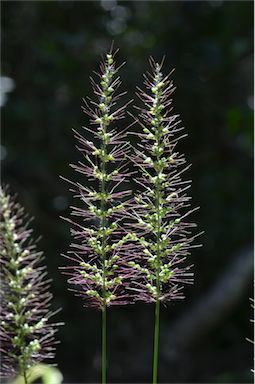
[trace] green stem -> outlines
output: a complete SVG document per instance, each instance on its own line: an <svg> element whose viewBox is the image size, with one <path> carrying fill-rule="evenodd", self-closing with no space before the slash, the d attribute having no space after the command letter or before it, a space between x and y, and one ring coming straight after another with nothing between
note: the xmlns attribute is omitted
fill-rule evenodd
<svg viewBox="0 0 255 384"><path fill-rule="evenodd" d="M155 319L154 342L153 365L153 384L157 384L158 370L158 365L159 343L159 327L160 305L160 293L161 289L160 278L161 256L160 252L161 230L161 211L162 207L161 198L161 183L158 179L156 186L156 203L155 201L156 209L156 215L157 219L156 230L157 254L156 263L156 282L157 294L155 306ZM156 135L157 147L159 148L161 144L161 137L160 126L159 124L154 128L157 129ZM157 166L160 162L160 156L158 153L157 158ZM159 98L158 93L156 94L157 100L157 104L159 104ZM159 170L156 171L159 173Z"/></svg>
<svg viewBox="0 0 255 384"><path fill-rule="evenodd" d="M23 368L23 372L24 384L28 384L27 373L25 366Z"/></svg>
<svg viewBox="0 0 255 384"><path fill-rule="evenodd" d="M158 370L158 364L159 344L159 328L160 306L160 302L159 298L160 294L160 275L159 277L160 269L160 251L159 247L160 237L160 230L161 222L160 213L159 194L160 196L159 188L157 188L157 219L158 217L157 224L157 273L156 277L157 281L157 297L155 305L155 320L154 341L154 346L153 367L153 384L157 384Z"/></svg>
<svg viewBox="0 0 255 384"><path fill-rule="evenodd" d="M106 384L107 362L107 354L106 350L107 342L106 326L107 294L107 269L106 265L107 257L107 253L106 249L107 243L106 227L108 226L108 222L105 213L107 207L105 199L102 196L101 205L101 211L103 214L100 224L100 228L102 231L102 252L103 278L102 295L103 299L102 312L102 384ZM103 83L102 98L101 102L104 107L102 114L103 122L101 128L103 134L101 144L102 154L101 171L103 176L101 183L101 191L103 196L107 190L107 184L105 176L106 174L106 168L107 145L106 138L107 128L109 121L104 118L109 117L111 100L112 98L109 93L109 88L111 80L110 71L110 67L113 61L112 60L111 54L107 56L108 60L105 73L106 79Z"/></svg>
<svg viewBox="0 0 255 384"><path fill-rule="evenodd" d="M102 384L106 384L106 361L107 357L106 350L106 307L107 309L106 300L106 290L105 286L106 272L105 264L106 260L105 245L106 247L106 237L103 233L102 244L103 253L102 251L103 272L103 301L104 299L102 310ZM105 218L103 218L102 223L102 227L105 228L106 224L106 222ZM102 192L105 192L105 185L103 180L102 185ZM102 200L101 209L104 210L105 206L103 201ZM103 164L103 169L105 169L105 164Z"/></svg>
<svg viewBox="0 0 255 384"><path fill-rule="evenodd" d="M107 225L106 217L104 215L101 221L101 228L103 229L102 244L102 252L103 274L103 296L102 319L102 384L106 384L106 362L107 358L106 347L106 307L107 309L106 300L106 289L105 285L106 279L106 254L105 249L107 241L106 235L105 233L105 229ZM101 184L101 191L103 195L106 190L106 182L103 177ZM104 175L106 171L106 164L105 159L102 159L101 170ZM102 198L101 205L101 211L105 212L105 202ZM102 145L103 153L106 153L106 144L103 139ZM104 131L106 131L106 127L104 127Z"/></svg>
<svg viewBox="0 0 255 384"><path fill-rule="evenodd" d="M102 310L102 384L106 384L106 306L104 306Z"/></svg>
<svg viewBox="0 0 255 384"><path fill-rule="evenodd" d="M157 382L158 368L158 359L159 341L159 326L160 308L160 302L161 301L157 300L155 306L155 322L154 341L154 349L153 368L153 384L156 384Z"/></svg>

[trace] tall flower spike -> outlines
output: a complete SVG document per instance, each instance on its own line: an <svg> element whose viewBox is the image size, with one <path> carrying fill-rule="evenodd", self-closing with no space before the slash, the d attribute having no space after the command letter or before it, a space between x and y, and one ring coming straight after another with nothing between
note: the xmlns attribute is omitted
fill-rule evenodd
<svg viewBox="0 0 255 384"><path fill-rule="evenodd" d="M52 296L49 292L49 280L45 279L46 275L45 268L41 265L42 253L37 251L31 237L32 231L29 227L29 223L24 215L24 209L11 198L4 190L0 187L0 251L1 273L1 304L0 324L1 376L9 378L19 373L24 376L25 383L27 383L27 372L30 367L46 359L53 358L56 342L54 336L58 325L48 322L53 314L49 309Z"/></svg>
<svg viewBox="0 0 255 384"><path fill-rule="evenodd" d="M116 108L116 104L122 94L116 93L121 83L117 73L119 68L115 68L114 55L110 51L101 65L99 75L100 85L91 79L96 101L85 102L84 112L91 118L90 123L96 127L92 129L83 127L88 138L79 133L75 132L75 136L79 143L77 147L85 158L85 163L80 163L72 166L75 170L85 176L85 183L71 182L75 196L81 201L82 207L72 207L72 215L80 217L80 223L68 220L72 226L71 233L74 241L67 257L73 264L64 268L64 273L70 275L69 283L74 286L77 294L83 297L86 306L92 306L102 311L102 340L103 344L102 357L102 382L106 381L106 308L112 305L127 304L130 300L125 289L125 282L128 276L123 260L123 256L128 245L127 241L131 236L125 232L123 225L125 202L128 198L130 192L125 189L124 183L128 174L127 163L128 144L125 139L127 130L120 130L116 122L124 117L126 105Z"/></svg>
<svg viewBox="0 0 255 384"><path fill-rule="evenodd" d="M141 175L137 179L141 192L136 197L131 213L135 221L133 225L138 241L129 262L132 269L136 271L136 278L133 282L132 287L136 295L136 300L156 303L156 312L154 348L154 363L153 382L156 383L157 379L159 324L160 303L183 298L181 283L192 283L191 266L183 266L186 258L189 253L194 236L189 232L195 224L188 223L184 220L193 210L188 210L190 197L186 194L191 182L181 180L181 175L188 167L184 167L185 161L184 156L176 152L176 144L185 135L179 135L183 128L179 126L179 116L171 114L171 96L174 90L173 83L169 79L169 75L165 77L161 72L162 64L155 63L151 58L150 63L153 72L145 75L145 83L148 93L138 88L138 95L144 104L144 108L138 108L139 112L137 120L143 129L143 133L138 134L140 142L135 150L133 160Z"/></svg>

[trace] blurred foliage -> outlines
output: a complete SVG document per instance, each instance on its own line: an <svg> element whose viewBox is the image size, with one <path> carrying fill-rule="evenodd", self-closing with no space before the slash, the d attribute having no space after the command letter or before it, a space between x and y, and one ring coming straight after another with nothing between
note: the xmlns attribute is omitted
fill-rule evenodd
<svg viewBox="0 0 255 384"><path fill-rule="evenodd" d="M26 384L30 384L34 383L40 379L42 383L43 384L61 384L63 379L62 375L59 370L54 367L46 365L47 364L39 364L30 368L27 373L28 383ZM25 384L24 378L23 376L19 376L16 380L11 383L13 384Z"/></svg>
<svg viewBox="0 0 255 384"><path fill-rule="evenodd" d="M159 59L166 54L165 71L176 68L173 77L177 87L174 100L174 110L180 114L189 135L179 147L194 165L186 176L193 179L193 204L201 207L194 219L205 232L201 239L204 247L191 255L195 266L195 286L187 291L187 300L162 311L163 330L171 327L171 323L205 292L238 251L253 241L253 148L253 3L249 1L107 1L2 1L2 75L13 79L15 87L8 95L2 110L2 178L19 196L21 202L35 218L36 234L43 234L40 244L45 253L55 299L55 305L64 307L59 317L67 323L60 331L61 344L58 348L57 360L66 382L91 382L100 377L100 314L83 308L79 299L68 292L65 279L57 270L66 261L59 255L66 252L70 240L68 225L58 217L68 215L68 206L72 201L67 185L59 179L59 174L71 179L75 177L67 164L78 160L71 128L79 128L88 122L80 110L81 98L92 93L88 77L98 65L100 55L108 49L113 39L121 49L117 59L128 61L122 71L123 88L130 91L126 98L132 98L135 85L142 83L142 74L148 66L148 56L152 55ZM244 339L250 335L249 321L250 315L249 298L252 294L252 284L248 282L247 291L238 305L219 326L191 347L192 355L188 355L183 369L184 356L180 356L174 370L170 369L167 360L161 357L160 376L162 382L215 382L219 376L223 381L251 382L252 348ZM114 310L109 315L109 368L111 382L149 382L153 320L153 307L138 305ZM138 355L135 351L147 351Z"/></svg>

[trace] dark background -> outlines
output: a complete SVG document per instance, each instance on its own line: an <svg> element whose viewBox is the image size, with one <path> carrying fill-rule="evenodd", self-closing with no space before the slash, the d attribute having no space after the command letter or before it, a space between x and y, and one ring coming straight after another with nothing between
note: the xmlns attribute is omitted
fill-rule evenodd
<svg viewBox="0 0 255 384"><path fill-rule="evenodd" d="M56 360L66 383L100 382L100 313L83 307L81 300L68 291L65 277L60 274L58 267L67 261L59 254L67 252L70 239L68 224L58 217L68 215L68 205L73 201L67 185L59 179L59 174L74 179L74 174L68 164L80 158L74 147L72 129L88 123L80 108L82 96L91 95L89 76L97 68L100 57L109 47L113 39L120 50L118 62L128 61L122 71L123 89L128 89L131 99L136 84L141 84L141 74L148 68L148 56L152 55L159 60L166 54L165 71L176 68L173 77L177 89L174 101L175 112L180 113L189 136L179 147L193 165L185 178L192 178L193 205L202 207L192 218L205 233L201 238L204 247L192 253L195 273L195 285L186 290L187 300L174 303L162 309L159 378L163 382L252 383L253 347L245 338L253 338L250 319L253 315L249 299L253 295L252 258L253 224L253 97L253 3L248 1L171 1L167 2L153 1L95 1L91 2L67 1L2 1L2 75L14 80L14 89L6 95L2 111L2 181L10 185L12 191L18 193L20 201L34 218L35 235L43 235L39 246L45 253L45 262L53 280L54 306L64 308L57 318L65 322L58 335L62 343L58 346ZM151 376L154 308L148 304L111 309L108 318L109 382L150 382Z"/></svg>

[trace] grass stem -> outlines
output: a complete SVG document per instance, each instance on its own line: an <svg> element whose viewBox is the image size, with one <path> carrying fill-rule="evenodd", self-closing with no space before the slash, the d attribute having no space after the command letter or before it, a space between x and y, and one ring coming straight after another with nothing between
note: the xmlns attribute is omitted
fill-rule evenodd
<svg viewBox="0 0 255 384"><path fill-rule="evenodd" d="M159 328L160 308L160 302L161 301L157 300L155 306L155 322L154 341L154 347L153 366L153 384L157 384L158 368L158 361L159 341Z"/></svg>
<svg viewBox="0 0 255 384"><path fill-rule="evenodd" d="M106 306L104 306L102 310L102 384L106 384L106 346Z"/></svg>

